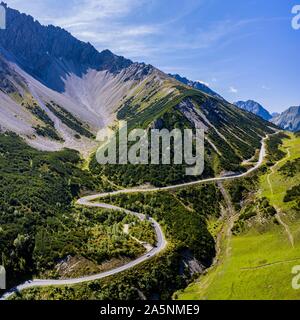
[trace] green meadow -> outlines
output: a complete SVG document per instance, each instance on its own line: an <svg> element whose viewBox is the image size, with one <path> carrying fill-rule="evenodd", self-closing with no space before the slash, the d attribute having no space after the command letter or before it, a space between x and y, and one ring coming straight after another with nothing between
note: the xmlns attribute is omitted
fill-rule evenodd
<svg viewBox="0 0 300 320"><path fill-rule="evenodd" d="M285 192L300 183L300 173L297 169L293 176L284 175L281 168L288 163L288 169L291 163L300 157L300 137L289 133L289 138L284 139L280 149L286 153L283 159L277 162L265 173L260 176L259 183L259 188L255 197L259 198L266 197L279 213L282 224L274 220L263 223L253 223L252 227L237 235L223 234L217 263L195 282L183 291L175 293L174 298L183 300L192 299L263 299L267 300L274 299L300 299L300 290L292 289L292 280L294 276L292 272L293 266L300 265L300 226L299 211L296 207L296 201L284 202Z"/></svg>

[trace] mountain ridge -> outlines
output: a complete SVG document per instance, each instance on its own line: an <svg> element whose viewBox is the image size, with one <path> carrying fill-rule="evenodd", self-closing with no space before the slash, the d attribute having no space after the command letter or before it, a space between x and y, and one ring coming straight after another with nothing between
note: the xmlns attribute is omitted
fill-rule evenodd
<svg viewBox="0 0 300 320"><path fill-rule="evenodd" d="M245 101L238 101L233 104L237 105L240 108L253 113L268 121L272 119L272 115L260 104L257 102L253 100L249 100Z"/></svg>
<svg viewBox="0 0 300 320"><path fill-rule="evenodd" d="M200 82L201 81L194 81L190 80L185 77L183 77L178 74L167 74L170 76L180 82L188 86L201 91L214 97L216 97L220 99L225 101L225 99L220 95L211 89L206 85L205 84Z"/></svg>
<svg viewBox="0 0 300 320"><path fill-rule="evenodd" d="M272 122L277 125L283 129L291 131L296 132L300 130L300 106L294 106L289 108L282 113L272 118Z"/></svg>
<svg viewBox="0 0 300 320"><path fill-rule="evenodd" d="M101 52L97 51L90 43L86 43L77 39L64 29L52 25L44 26L37 21L32 16L21 13L17 10L8 7L3 3L1 4L6 6L6 12L7 26L5 30L0 30L0 46L14 55L22 65L25 70L33 76L42 81L50 88L60 92L63 92L63 83L53 81L50 74L56 69L64 77L71 72L81 76L89 69L94 69L98 71L108 70L113 73L118 73L123 69L133 64L131 60L115 55L110 51L106 49Z"/></svg>

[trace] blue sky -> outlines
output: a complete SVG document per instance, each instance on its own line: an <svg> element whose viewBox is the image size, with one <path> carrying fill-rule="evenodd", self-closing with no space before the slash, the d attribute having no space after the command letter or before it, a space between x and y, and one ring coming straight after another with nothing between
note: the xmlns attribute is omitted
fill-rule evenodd
<svg viewBox="0 0 300 320"><path fill-rule="evenodd" d="M78 38L90 42L100 51L107 48L118 54L123 55L135 61L150 63L166 72L178 73L191 79L203 81L231 102L242 99L255 99L273 112L279 112L291 106L300 104L300 84L299 80L300 62L300 30L296 31L291 26L293 5L300 4L300 0L98 0L70 0L62 2L61 0L6 0L9 6L32 15L44 24L54 24L65 28Z"/></svg>

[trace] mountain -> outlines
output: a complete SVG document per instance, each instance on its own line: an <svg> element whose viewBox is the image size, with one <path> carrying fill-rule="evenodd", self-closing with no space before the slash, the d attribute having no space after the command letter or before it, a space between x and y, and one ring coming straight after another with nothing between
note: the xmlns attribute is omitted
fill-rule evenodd
<svg viewBox="0 0 300 320"><path fill-rule="evenodd" d="M225 99L212 90L206 85L203 83L199 81L194 81L190 80L185 77L182 77L178 74L169 74L169 75L178 81L188 86L201 91L214 97L216 97L222 100L224 100Z"/></svg>
<svg viewBox="0 0 300 320"><path fill-rule="evenodd" d="M227 102L207 87L199 83L192 87L182 78L175 79L152 66L144 63L135 63L125 58L115 55L107 50L99 52L90 44L78 40L65 30L52 26L43 26L31 17L7 7L7 30L0 30L0 71L1 75L0 86L0 127L2 131L12 131L23 137L31 145L38 149L53 151L66 147L78 150L87 157L98 146L94 138L100 128L113 125L116 120L128 120L131 127L163 127L171 129L175 127L190 128L199 127L205 129L206 157L206 175L218 174L223 171L242 170L241 164L243 160L251 158L260 144L262 137L273 131L270 124L256 116L248 113ZM166 174L170 180L181 179L172 167ZM133 171L131 177L136 177ZM126 170L119 168L115 170Z"/></svg>
<svg viewBox="0 0 300 320"><path fill-rule="evenodd" d="M240 101L233 103L237 106L242 109L250 112L259 116L265 120L269 121L272 117L272 115L260 104L259 103L252 100L247 100L249 101Z"/></svg>
<svg viewBox="0 0 300 320"><path fill-rule="evenodd" d="M108 50L99 52L90 44L78 40L65 30L52 26L43 26L30 16L21 13L14 9L6 8L7 24L7 29L0 31L0 65L1 69L0 98L2 103L0 123L2 130L14 131L21 135L32 145L44 150L57 150L63 147L72 147L87 155L97 145L89 138L96 135L99 129L111 123L115 118L116 111L122 98L149 75L157 74L157 82L162 73L150 66L143 64L139 64L113 54Z"/></svg>
<svg viewBox="0 0 300 320"><path fill-rule="evenodd" d="M1 32L0 45L15 57L25 70L33 76L41 80L49 87L60 92L64 91L64 84L63 80L71 73L75 74L80 77L90 69L101 71L106 70L115 73L133 64L130 60L115 55L108 50L99 52L89 43L85 43L76 39L68 32L60 28L51 25L47 26L43 26L31 17L14 10L7 8L7 29Z"/></svg>
<svg viewBox="0 0 300 320"><path fill-rule="evenodd" d="M281 114L274 117L271 121L278 126L283 129L291 131L296 132L300 130L300 106L294 106L285 111Z"/></svg>

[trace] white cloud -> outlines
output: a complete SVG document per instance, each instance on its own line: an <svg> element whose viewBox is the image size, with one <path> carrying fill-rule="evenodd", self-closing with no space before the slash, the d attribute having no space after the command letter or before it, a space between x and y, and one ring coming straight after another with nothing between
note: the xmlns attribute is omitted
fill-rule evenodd
<svg viewBox="0 0 300 320"><path fill-rule="evenodd" d="M143 4L144 0L81 0L75 2L68 16L61 18L49 17L52 23L59 25L65 28L72 28L78 26L84 26L82 25L93 27L93 24L97 24L102 22L105 20L113 21L114 19L122 17L127 15L134 9Z"/></svg>
<svg viewBox="0 0 300 320"><path fill-rule="evenodd" d="M81 40L91 42L98 50L109 49L118 54L126 55L130 58L141 58L159 56L163 54L169 54L179 50L194 50L208 48L215 45L227 35L233 32L237 27L237 23L225 20L196 30L192 33L182 25L178 26L176 22L191 12L202 4L202 1L188 1L183 10L170 15L169 20L163 20L155 23L147 22L142 22L147 20L142 18L137 23L135 17L143 10L147 15L147 8L151 8L154 3L159 4L160 0L70 0L61 4L53 5L53 0L36 0L33 2L25 2L22 0L6 0L13 6L21 10L33 15L43 23L57 25L70 31L73 35ZM154 35L160 35L156 38L150 37ZM176 32L173 29L176 23Z"/></svg>
<svg viewBox="0 0 300 320"><path fill-rule="evenodd" d="M230 94L231 93L235 93L234 94L238 93L238 90L234 87L232 85L229 89Z"/></svg>
<svg viewBox="0 0 300 320"><path fill-rule="evenodd" d="M171 13L172 6L170 2L170 15L158 21L159 14L158 10L161 0L70 0L63 2L56 0L37 0L33 1L15 0L6 0L8 4L32 15L45 24L52 24L60 26L70 31L73 35L81 40L91 42L98 50L109 49L117 54L126 55L130 58L140 60L150 57L152 62L159 56L174 54L180 55L180 51L184 51L184 57L189 51L214 48L215 51L219 46L228 44L227 38L233 39L236 33L244 26L254 22L253 20L244 20L238 21L224 20L201 26L191 31L187 25L178 22L197 8L208 1L192 0L182 1L185 5ZM149 11L152 14L149 19Z"/></svg>
<svg viewBox="0 0 300 320"><path fill-rule="evenodd" d="M147 0L70 0L67 2L53 5L53 0L36 0L32 3L21 0L7 0L9 5L21 11L32 15L44 24L51 24L59 26L66 29L81 40L91 42L98 50L109 49L118 54L127 55L132 58L150 55L153 49L148 47L144 38L160 32L160 26L155 24L149 24L141 22L137 23L132 22L130 18L132 15L140 12L141 8L145 9L150 2Z"/></svg>
<svg viewBox="0 0 300 320"><path fill-rule="evenodd" d="M133 12L137 12L146 2L146 0L76 0L77 4L73 6L70 14L62 18L49 17L49 23L61 26L69 30L76 37L84 41L89 41L100 50L107 48L118 54L127 55L132 58L145 54L147 50L143 40L147 36L159 33L159 27L155 25L139 24L131 23L129 17Z"/></svg>

